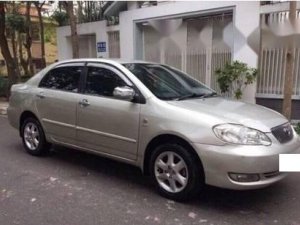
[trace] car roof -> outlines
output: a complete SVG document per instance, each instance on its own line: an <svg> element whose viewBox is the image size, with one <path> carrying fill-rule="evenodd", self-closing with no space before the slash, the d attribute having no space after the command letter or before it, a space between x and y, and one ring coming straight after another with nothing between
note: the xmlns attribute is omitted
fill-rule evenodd
<svg viewBox="0 0 300 225"><path fill-rule="evenodd" d="M117 59L113 59L95 58L79 58L77 59L70 59L59 61L58 60L57 64L71 63L78 62L87 62L85 61L94 62L98 62L114 64L120 64L133 63L150 64L148 63L155 64L159 64L155 62L149 62L141 60L135 60Z"/></svg>

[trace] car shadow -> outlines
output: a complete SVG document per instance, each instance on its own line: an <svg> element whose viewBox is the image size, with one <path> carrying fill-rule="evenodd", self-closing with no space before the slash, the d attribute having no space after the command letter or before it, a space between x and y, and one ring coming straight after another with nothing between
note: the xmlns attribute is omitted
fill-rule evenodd
<svg viewBox="0 0 300 225"><path fill-rule="evenodd" d="M241 214L249 214L255 211L262 213L264 212L268 205L279 204L278 196L285 194L282 188L283 184L279 183L262 189L252 190L244 190L242 191L225 189L209 186L204 187L204 190L200 193L199 198L194 199L190 204L195 205L201 205L202 208L214 208L215 210L219 210L223 212L237 211L238 209Z"/></svg>
<svg viewBox="0 0 300 225"><path fill-rule="evenodd" d="M111 178L113 178L127 182L149 189L151 189L151 183L149 177L143 175L140 169L134 166L107 158L99 156L89 153L83 151L79 151L65 147L59 146L53 146L50 153L51 157L69 164L78 166L84 168L84 170L105 176Z"/></svg>
<svg viewBox="0 0 300 225"><path fill-rule="evenodd" d="M285 185L281 182L278 183L266 188L255 190L240 191L223 189L210 186L205 186L200 194L195 198L187 202L179 204L199 207L203 209L232 213L238 210L240 214L248 214L259 211L262 214L268 205L279 204L278 196L283 195L286 190ZM54 146L54 147L50 154L53 159L57 160L77 166L79 166L93 173L123 182L128 183L138 188L153 194L156 195L155 189L149 177L143 175L139 168L130 165L105 158L96 156L95 155L59 146Z"/></svg>

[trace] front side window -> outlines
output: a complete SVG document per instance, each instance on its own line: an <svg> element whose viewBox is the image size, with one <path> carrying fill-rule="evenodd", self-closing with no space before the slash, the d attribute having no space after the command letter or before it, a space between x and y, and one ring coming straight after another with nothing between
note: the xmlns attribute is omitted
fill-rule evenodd
<svg viewBox="0 0 300 225"><path fill-rule="evenodd" d="M66 66L68 67L63 67L55 68L50 71L46 75L42 80L39 86L39 87L53 89L67 91L74 92L78 92L79 86L80 77L83 69L83 67L79 66Z"/></svg>
<svg viewBox="0 0 300 225"><path fill-rule="evenodd" d="M95 67L89 67L88 70L87 78L86 83L85 93L94 95L105 96L113 96L113 92L116 87L118 87L127 86L127 85L117 74L110 70L105 68Z"/></svg>
<svg viewBox="0 0 300 225"><path fill-rule="evenodd" d="M215 95L216 93L201 83L191 78L187 75L183 73L168 66L157 64L135 63L127 63L123 65L139 79L154 95L160 99L165 100L181 100L189 98L200 97L206 97Z"/></svg>

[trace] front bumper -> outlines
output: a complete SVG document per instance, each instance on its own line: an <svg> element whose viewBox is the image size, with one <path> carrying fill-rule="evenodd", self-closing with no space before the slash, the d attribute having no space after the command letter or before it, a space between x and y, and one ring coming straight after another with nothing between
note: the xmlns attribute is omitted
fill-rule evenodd
<svg viewBox="0 0 300 225"><path fill-rule="evenodd" d="M268 146L257 146L235 145L228 144L220 146L192 143L203 164L205 176L205 182L210 185L224 188L240 190L263 188L282 179L288 174L279 172L279 154L283 154L300 153L300 138L296 133L293 139L287 143L281 145L270 133L269 136L272 141L272 145ZM235 181L229 177L229 173L252 174L258 174L260 179L258 181L250 182L239 182Z"/></svg>

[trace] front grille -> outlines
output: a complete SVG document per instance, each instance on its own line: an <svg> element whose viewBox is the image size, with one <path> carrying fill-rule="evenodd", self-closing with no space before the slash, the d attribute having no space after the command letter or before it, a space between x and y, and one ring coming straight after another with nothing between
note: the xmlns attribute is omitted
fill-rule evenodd
<svg viewBox="0 0 300 225"><path fill-rule="evenodd" d="M273 128L271 130L272 133L280 143L285 143L289 141L293 138L293 130L290 124L291 123L287 123Z"/></svg>

